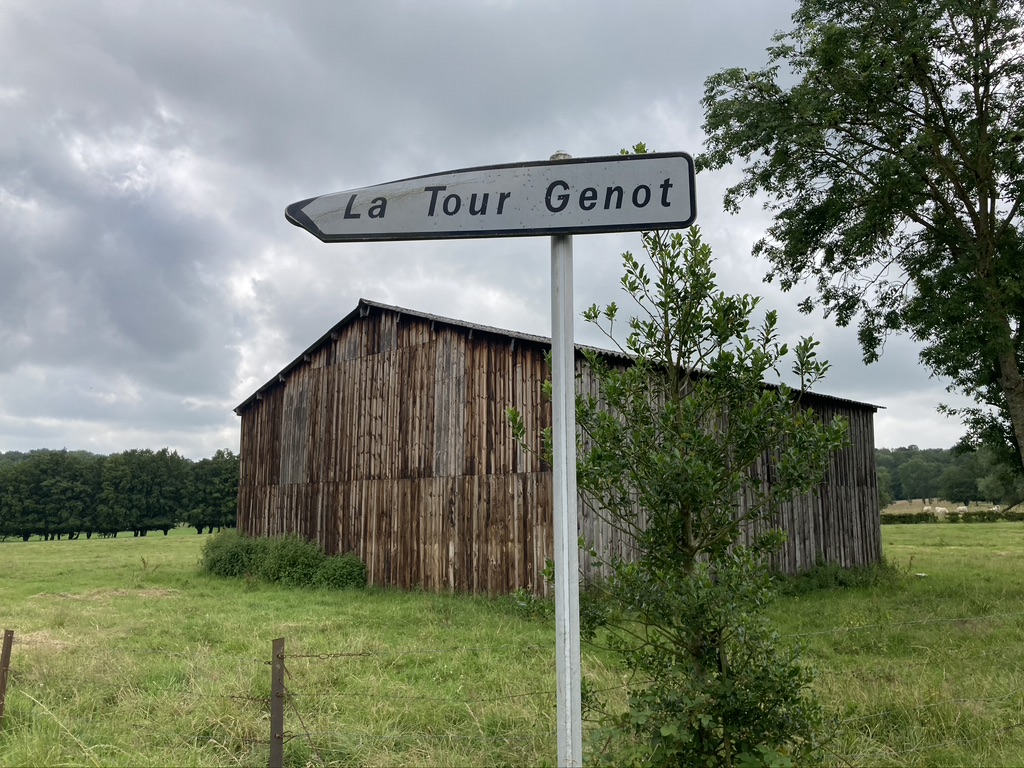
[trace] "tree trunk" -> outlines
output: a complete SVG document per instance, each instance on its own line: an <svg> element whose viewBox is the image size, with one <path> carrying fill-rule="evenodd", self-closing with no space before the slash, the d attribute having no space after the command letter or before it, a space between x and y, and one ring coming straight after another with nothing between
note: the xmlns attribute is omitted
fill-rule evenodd
<svg viewBox="0 0 1024 768"><path fill-rule="evenodd" d="M1008 344L1000 349L998 355L998 360L1000 375L1000 385L1006 399L1006 405L1014 436L1017 452L1024 464L1024 404L1024 382L1013 344L1011 339Z"/></svg>

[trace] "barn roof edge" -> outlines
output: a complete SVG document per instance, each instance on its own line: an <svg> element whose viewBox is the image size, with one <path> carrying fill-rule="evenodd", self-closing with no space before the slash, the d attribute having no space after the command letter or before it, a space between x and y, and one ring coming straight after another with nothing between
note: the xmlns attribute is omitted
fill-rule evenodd
<svg viewBox="0 0 1024 768"><path fill-rule="evenodd" d="M352 322L368 314L367 310L372 309L395 313L463 329L519 340L549 348L552 340L547 337L478 324L423 312L360 297L356 307L276 374L233 409L237 416L262 397L264 392L282 382L289 372L308 361L310 356ZM844 403L879 410L885 407L878 405L830 395L808 392L816 398L837 403ZM575 344L576 352L591 350L603 356L628 361L632 357L622 352L580 344Z"/></svg>

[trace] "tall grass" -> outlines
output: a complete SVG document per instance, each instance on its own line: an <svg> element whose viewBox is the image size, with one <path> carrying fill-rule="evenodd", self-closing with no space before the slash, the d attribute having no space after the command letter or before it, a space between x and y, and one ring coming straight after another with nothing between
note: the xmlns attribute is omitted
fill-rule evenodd
<svg viewBox="0 0 1024 768"><path fill-rule="evenodd" d="M391 591L302 589L202 575L197 567L205 537L180 530L162 538L0 543L0 627L16 630L5 730L0 736L0 765L205 766L264 766L268 755L271 639L284 636L289 657L286 759L289 765L542 765L555 763L554 629L550 614L527 602ZM1024 765L1024 568L1024 525L1008 523L967 526L888 526L883 530L889 577L849 582L825 577L814 589L794 590L773 606L781 634L805 646L805 657L818 671L816 686L839 720L830 761L839 766ZM594 689L621 686L621 676L598 654L584 654L584 676Z"/></svg>
<svg viewBox="0 0 1024 768"><path fill-rule="evenodd" d="M517 608L513 601L376 590L298 589L202 575L197 566L204 537L182 533L170 537L0 544L0 626L16 630L5 731L0 736L0 765L206 766L219 765L266 766L269 739L268 698L271 639L285 636L289 656L287 685L294 694L286 714L288 764L323 761L340 765L520 765L554 763L554 633L551 624Z"/></svg>
<svg viewBox="0 0 1024 768"><path fill-rule="evenodd" d="M832 748L834 764L873 766L971 766L1024 765L1024 624L1024 525L1015 522L966 526L884 526L884 549L892 577L859 587L825 589L791 596L775 604L773 613L782 633L805 646L805 658L817 669L817 689L832 706L840 723Z"/></svg>

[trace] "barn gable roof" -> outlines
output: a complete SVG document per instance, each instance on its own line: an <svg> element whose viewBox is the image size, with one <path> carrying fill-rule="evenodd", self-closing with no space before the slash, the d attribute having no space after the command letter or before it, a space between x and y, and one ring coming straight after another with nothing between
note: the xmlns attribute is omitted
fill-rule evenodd
<svg viewBox="0 0 1024 768"><path fill-rule="evenodd" d="M234 412L239 415L260 398L264 392L284 382L291 371L309 362L312 355L324 345L336 338L340 331L352 323L376 310L419 319L460 329L524 342L544 348L552 346L550 337L524 333L454 319L360 298L355 308L287 365L281 371L260 387L235 408ZM816 399L877 411L882 406L821 394L807 392ZM606 357L627 361L631 359L629 355L617 351L576 344L576 351L592 350Z"/></svg>

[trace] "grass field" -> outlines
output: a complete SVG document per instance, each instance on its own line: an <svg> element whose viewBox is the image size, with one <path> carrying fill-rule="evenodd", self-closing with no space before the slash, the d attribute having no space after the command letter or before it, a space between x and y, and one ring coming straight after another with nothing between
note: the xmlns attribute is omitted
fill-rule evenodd
<svg viewBox="0 0 1024 768"><path fill-rule="evenodd" d="M555 762L553 623L509 599L495 600L374 590L355 592L306 591L206 578L195 568L204 538L183 530L157 537L0 544L0 627L16 631L4 729L0 737L0 766L45 765L124 766L264 766L269 752L270 641L286 637L289 673L285 755L288 765L549 765ZM805 659L818 671L817 687L839 721L830 759L834 764L859 766L1024 765L1024 524L1008 523L961 526L885 526L885 553L895 575L866 587L810 589L781 598L772 609L782 635L805 646ZM622 681L606 660L585 652L584 675L596 688L612 688Z"/></svg>
<svg viewBox="0 0 1024 768"><path fill-rule="evenodd" d="M819 591L782 600L772 610L783 634L797 639L806 647L806 657L818 671L818 688L842 722L833 750L836 764L886 766L1024 766L1024 526L1017 522L971 525L883 526L884 556L898 574L893 583L855 589Z"/></svg>

